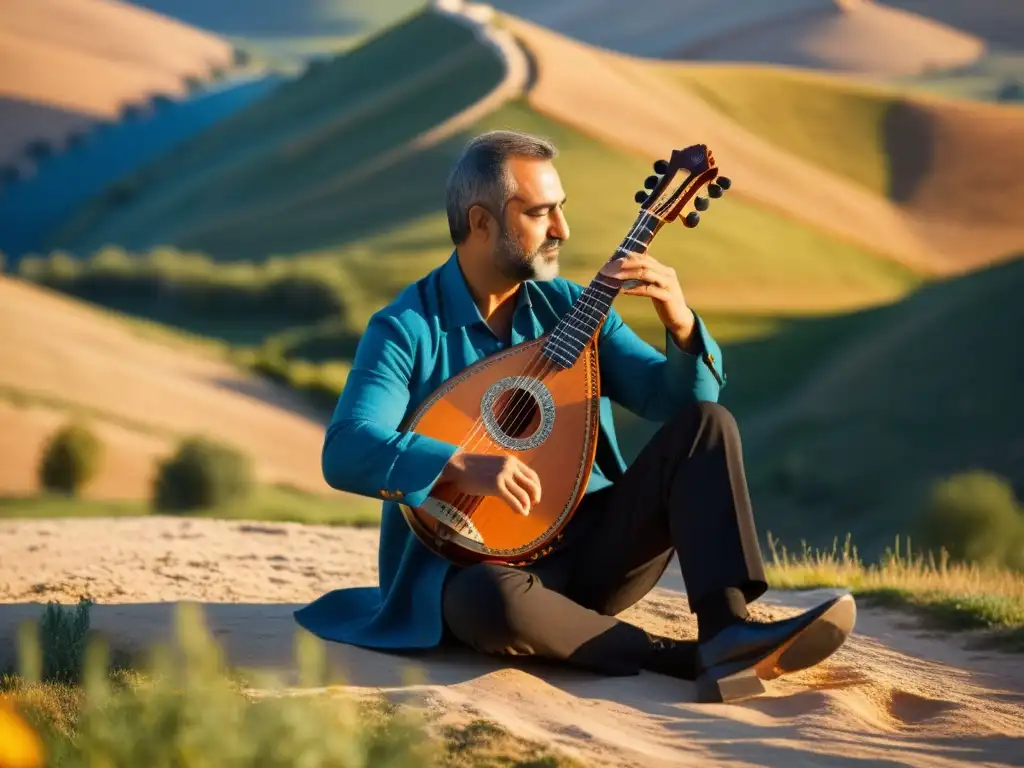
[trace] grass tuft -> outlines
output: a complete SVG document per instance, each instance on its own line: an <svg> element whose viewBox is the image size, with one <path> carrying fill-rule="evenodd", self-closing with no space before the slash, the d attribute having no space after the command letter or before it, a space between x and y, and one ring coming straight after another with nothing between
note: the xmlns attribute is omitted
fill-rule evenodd
<svg viewBox="0 0 1024 768"><path fill-rule="evenodd" d="M988 566L951 561L947 552L914 553L909 538L902 545L900 536L877 563L867 564L861 559L849 535L841 547L837 538L830 550L812 549L805 544L798 554L790 553L769 535L770 558L767 567L769 584L776 589L843 587L875 604L890 607L912 607L934 626L954 630L989 630L985 643L1024 652L1024 573Z"/></svg>

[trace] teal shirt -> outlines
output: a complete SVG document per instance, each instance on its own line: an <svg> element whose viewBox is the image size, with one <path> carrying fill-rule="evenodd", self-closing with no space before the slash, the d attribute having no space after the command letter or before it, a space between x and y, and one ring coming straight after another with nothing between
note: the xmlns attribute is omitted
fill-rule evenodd
<svg viewBox="0 0 1024 768"><path fill-rule="evenodd" d="M398 504L421 505L457 446L423 435L398 431L399 424L445 381L472 363L505 348L485 322L474 303L454 253L445 263L402 291L394 301L373 315L360 341L351 370L326 433L321 466L327 484L336 489L383 500L378 562L378 585L334 590L294 612L299 625L326 640L384 649L407 649L435 647L442 637L441 592L449 564L422 545L407 525ZM600 331L601 435L606 450L600 452L587 492L606 486L620 476L626 465L617 446L610 405L614 401L644 419L661 422L692 401L716 401L725 382L721 351L700 318L696 318L703 347L700 357L680 350L666 333L664 354L637 337L613 307ZM547 282L525 282L519 292L512 325L511 345L534 339L553 329L583 290L583 286L560 278Z"/></svg>

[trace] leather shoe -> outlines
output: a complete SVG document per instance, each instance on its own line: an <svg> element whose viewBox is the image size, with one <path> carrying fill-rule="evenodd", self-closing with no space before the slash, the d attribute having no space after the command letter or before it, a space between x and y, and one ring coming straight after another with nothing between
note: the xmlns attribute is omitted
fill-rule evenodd
<svg viewBox="0 0 1024 768"><path fill-rule="evenodd" d="M697 653L698 675L698 701L703 703L736 701L759 695L765 690L762 682L816 665L838 650L852 632L856 618L855 601L851 595L845 594L831 599L812 609L790 618L768 623L742 622L725 627L710 639L698 643Z"/></svg>

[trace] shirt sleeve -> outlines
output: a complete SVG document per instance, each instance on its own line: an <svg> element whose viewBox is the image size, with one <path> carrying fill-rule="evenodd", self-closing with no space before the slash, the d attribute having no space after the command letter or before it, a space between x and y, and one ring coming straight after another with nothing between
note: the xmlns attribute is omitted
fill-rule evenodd
<svg viewBox="0 0 1024 768"><path fill-rule="evenodd" d="M717 402L726 381L722 360L722 352L700 316L696 316L696 329L699 339L697 355L680 349L666 330L665 337L665 353L661 352L639 337L623 320L620 314L612 307L599 337L599 351L603 394L642 418L657 422L665 421L686 404L698 401Z"/></svg>
<svg viewBox="0 0 1024 768"><path fill-rule="evenodd" d="M397 431L408 407L415 354L415 341L397 317L377 313L370 321L359 343L352 367L326 433L322 454L322 470L326 482L335 489L372 497L402 501L412 507L423 503L449 460L457 450L457 446L418 433Z"/></svg>

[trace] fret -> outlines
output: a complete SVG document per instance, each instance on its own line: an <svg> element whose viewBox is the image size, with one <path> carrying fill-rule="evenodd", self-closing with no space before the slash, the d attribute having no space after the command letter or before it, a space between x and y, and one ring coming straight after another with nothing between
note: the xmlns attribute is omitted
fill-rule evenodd
<svg viewBox="0 0 1024 768"><path fill-rule="evenodd" d="M575 364L595 335L606 318L611 306L621 287L620 281L598 274L591 281L551 333L542 351L543 355L563 369L571 367ZM659 229L659 218L643 211L609 261L631 254L645 251ZM627 244L636 245L633 249L627 248Z"/></svg>

